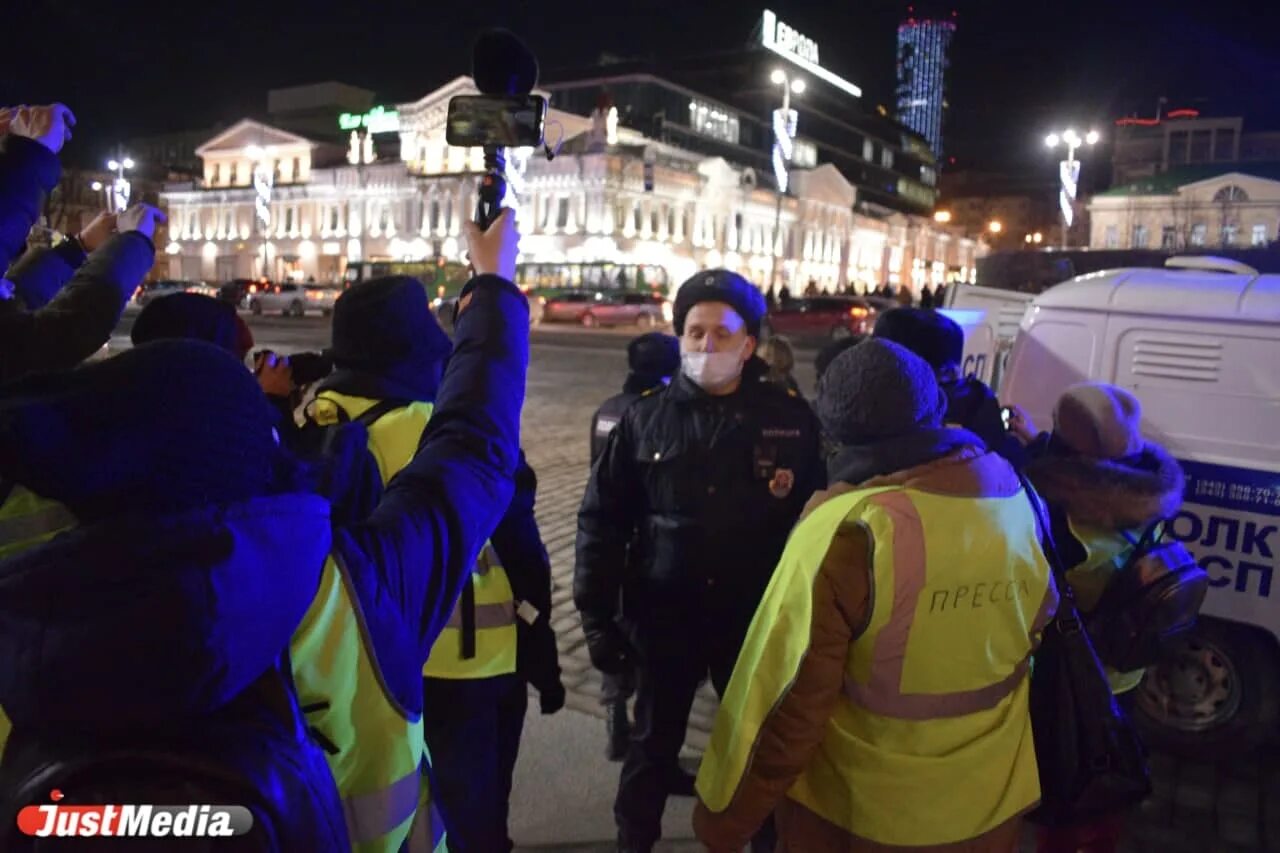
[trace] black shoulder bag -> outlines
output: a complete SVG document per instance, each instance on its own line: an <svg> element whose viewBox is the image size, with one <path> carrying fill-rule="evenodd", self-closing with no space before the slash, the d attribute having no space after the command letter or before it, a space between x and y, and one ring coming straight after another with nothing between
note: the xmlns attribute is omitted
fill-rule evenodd
<svg viewBox="0 0 1280 853"><path fill-rule="evenodd" d="M1030 687L1030 711L1041 786L1041 803L1028 819L1044 826L1075 825L1125 810L1144 800L1151 792L1146 751L1133 726L1115 700L1103 668L1085 631L1053 539L1048 514L1029 482L1023 479L1023 485L1040 529L1042 545L1060 595L1059 606L1035 654Z"/></svg>

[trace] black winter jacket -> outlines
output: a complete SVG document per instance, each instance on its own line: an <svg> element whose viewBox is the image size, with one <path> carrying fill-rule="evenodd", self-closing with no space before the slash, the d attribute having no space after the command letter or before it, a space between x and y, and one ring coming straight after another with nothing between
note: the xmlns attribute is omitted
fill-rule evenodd
<svg viewBox="0 0 1280 853"><path fill-rule="evenodd" d="M970 376L954 381L942 382L940 386L948 398L948 406L944 420L947 424L968 430L982 439L988 449L1000 455L1012 464L1016 470L1021 470L1025 463L1025 452L1023 446L1004 426L999 402L989 387L975 377Z"/></svg>
<svg viewBox="0 0 1280 853"><path fill-rule="evenodd" d="M527 603L538 611L532 622L517 618L517 673L538 690L544 712L557 709L564 704L565 690L562 684L555 634L550 624L552 608L552 582L550 561L535 518L537 479L522 450L514 479L515 490L512 500L490 540L506 573L516 600Z"/></svg>
<svg viewBox="0 0 1280 853"><path fill-rule="evenodd" d="M622 593L622 618L644 636L647 625L663 624L673 632L703 624L724 624L727 630L745 630L781 554L788 535L810 495L826 484L819 444L819 426L809 407L797 396L759 379L759 367L752 362L740 390L726 397L711 397L681 375L666 388L649 392L627 408L592 473L579 514L574 594L589 640L612 631ZM770 483L779 472L790 472L791 486L771 494Z"/></svg>

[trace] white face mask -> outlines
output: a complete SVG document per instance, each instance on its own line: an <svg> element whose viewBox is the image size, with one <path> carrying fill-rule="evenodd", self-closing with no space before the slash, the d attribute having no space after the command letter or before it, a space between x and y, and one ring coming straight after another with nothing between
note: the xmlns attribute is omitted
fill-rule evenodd
<svg viewBox="0 0 1280 853"><path fill-rule="evenodd" d="M741 356L746 344L744 339L742 346L732 351L700 352L681 352L682 373L704 390L717 388L727 385L740 375L743 367Z"/></svg>

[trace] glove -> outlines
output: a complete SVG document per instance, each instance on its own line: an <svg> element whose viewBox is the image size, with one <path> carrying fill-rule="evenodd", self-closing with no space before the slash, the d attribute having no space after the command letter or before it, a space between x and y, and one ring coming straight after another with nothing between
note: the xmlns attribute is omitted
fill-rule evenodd
<svg viewBox="0 0 1280 853"><path fill-rule="evenodd" d="M607 675L617 675L629 670L633 654L629 644L620 627L610 619L590 626L584 619L584 627L590 659L594 668Z"/></svg>
<svg viewBox="0 0 1280 853"><path fill-rule="evenodd" d="M566 692L562 684L558 683L552 687L539 692L541 714L546 715L552 715L559 711L565 706Z"/></svg>

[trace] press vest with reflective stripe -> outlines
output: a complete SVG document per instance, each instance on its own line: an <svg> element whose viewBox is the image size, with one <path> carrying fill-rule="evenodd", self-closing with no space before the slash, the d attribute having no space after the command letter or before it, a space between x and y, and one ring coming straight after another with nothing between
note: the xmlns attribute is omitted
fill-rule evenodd
<svg viewBox="0 0 1280 853"><path fill-rule="evenodd" d="M325 750L342 801L352 849L361 853L396 853L412 831L429 839L429 845L415 850L442 849L443 824L432 814L421 785L421 767L427 762L420 714L411 714L398 705L385 687L360 606L339 556L327 558L315 598L294 633L290 645L293 676L299 700L314 738Z"/></svg>
<svg viewBox="0 0 1280 853"><path fill-rule="evenodd" d="M453 679L479 679L515 672L517 649L514 596L507 576L491 546L486 544L477 562L469 591L465 592L433 647L423 670L424 676ZM410 462L416 452L422 432L433 411L432 403L416 402L403 409L392 410L369 426L369 447L377 460L384 484ZM336 405L354 420L378 402L371 399L325 391L316 397L312 415L318 423L337 423ZM464 612L474 600L474 631L464 631Z"/></svg>
<svg viewBox="0 0 1280 853"><path fill-rule="evenodd" d="M1022 493L1006 498L952 497L897 487L862 490L834 497L813 511L794 531L753 622L715 724L698 783L699 795L713 812L727 808L746 769L763 722L790 687L807 651L812 629L813 584L835 533L846 522L863 526L871 543L871 601L865 627L848 649L843 698L828 722L824 739L788 796L853 835L887 845L925 846L976 838L1036 804L1040 793L1029 715L1029 661L1039 634L1053 613L1057 598L1028 501Z"/></svg>
<svg viewBox="0 0 1280 853"><path fill-rule="evenodd" d="M423 676L446 679L482 679L516 672L517 660L517 634L514 595L506 572L498 562L496 552L487 542L482 550L471 580L471 591L463 595L433 647L423 670ZM474 615L474 625L466 625L468 607Z"/></svg>

